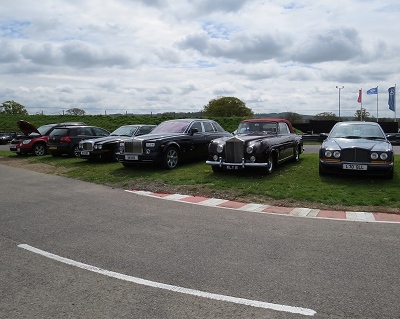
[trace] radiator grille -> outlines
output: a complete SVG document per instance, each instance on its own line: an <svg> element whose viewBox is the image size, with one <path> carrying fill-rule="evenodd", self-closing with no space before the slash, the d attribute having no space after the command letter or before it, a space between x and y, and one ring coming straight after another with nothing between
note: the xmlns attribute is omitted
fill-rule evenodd
<svg viewBox="0 0 400 319"><path fill-rule="evenodd" d="M370 162L370 151L362 149L352 148L354 149L343 149L341 153L342 161L353 162Z"/></svg>
<svg viewBox="0 0 400 319"><path fill-rule="evenodd" d="M82 143L81 143L83 150L90 151L94 150L93 149L93 145L92 143L84 142Z"/></svg>
<svg viewBox="0 0 400 319"><path fill-rule="evenodd" d="M124 143L125 148L125 152L128 153L143 154L142 145L141 141L129 141Z"/></svg>
<svg viewBox="0 0 400 319"><path fill-rule="evenodd" d="M235 137L226 141L226 148L225 153L226 157L225 161L231 163L241 163L244 155L244 141Z"/></svg>

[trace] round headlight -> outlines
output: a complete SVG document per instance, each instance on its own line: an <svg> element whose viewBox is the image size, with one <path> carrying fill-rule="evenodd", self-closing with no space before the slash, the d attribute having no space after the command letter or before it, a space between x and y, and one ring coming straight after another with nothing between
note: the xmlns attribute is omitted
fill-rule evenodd
<svg viewBox="0 0 400 319"><path fill-rule="evenodd" d="M254 146L249 146L246 148L246 152L249 154L251 154L252 153L254 148L252 147Z"/></svg>
<svg viewBox="0 0 400 319"><path fill-rule="evenodd" d="M340 158L340 151L335 151L333 154L334 157L336 158Z"/></svg>
<svg viewBox="0 0 400 319"><path fill-rule="evenodd" d="M386 160L388 158L388 154L386 153L382 153L380 156L380 157L382 160Z"/></svg>
<svg viewBox="0 0 400 319"><path fill-rule="evenodd" d="M250 159L250 161L254 163L256 160L255 156L251 156Z"/></svg>
<svg viewBox="0 0 400 319"><path fill-rule="evenodd" d="M217 161L218 160L218 156L216 155L214 155L213 158L214 161Z"/></svg>
<svg viewBox="0 0 400 319"><path fill-rule="evenodd" d="M222 153L223 151L223 145L222 144L218 144L217 147L217 153Z"/></svg>
<svg viewBox="0 0 400 319"><path fill-rule="evenodd" d="M326 150L324 154L325 156L326 157L331 157L332 156L332 152L327 150L327 152Z"/></svg>
<svg viewBox="0 0 400 319"><path fill-rule="evenodd" d="M378 157L379 157L377 153L373 152L375 153L371 153L371 159L374 160L378 159Z"/></svg>

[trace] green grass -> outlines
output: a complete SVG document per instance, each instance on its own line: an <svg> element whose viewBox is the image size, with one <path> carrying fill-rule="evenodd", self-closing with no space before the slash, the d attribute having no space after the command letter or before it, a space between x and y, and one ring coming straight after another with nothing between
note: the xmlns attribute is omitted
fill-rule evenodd
<svg viewBox="0 0 400 319"><path fill-rule="evenodd" d="M27 156L29 163L42 163L69 169L62 175L99 184L116 185L123 188L134 188L136 184L142 185L147 182L155 182L178 186L187 185L191 186L191 190L196 189L200 192L205 189L220 193L225 191L236 196L254 196L264 200L269 199L307 203L324 207L375 207L379 206L396 210L400 210L400 199L399 192L400 174L396 168L393 180L387 180L382 178L335 176L318 176L318 154L302 154L299 163L289 163L279 166L273 174L268 176L261 176L257 170L252 171L248 170L218 174L213 173L211 167L202 162L198 163L184 164L174 170L168 171L149 165L143 165L136 168L125 168L119 163L112 163L90 162L86 160L74 158L54 158L50 156L37 157ZM0 156L6 156L10 158L18 157L9 151L0 151ZM396 156L396 161L400 162L400 156Z"/></svg>

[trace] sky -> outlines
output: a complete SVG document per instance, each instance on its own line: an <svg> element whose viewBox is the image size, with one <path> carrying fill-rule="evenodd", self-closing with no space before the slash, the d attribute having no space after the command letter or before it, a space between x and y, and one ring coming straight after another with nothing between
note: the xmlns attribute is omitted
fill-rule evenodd
<svg viewBox="0 0 400 319"><path fill-rule="evenodd" d="M169 112L199 112L212 100L227 96L239 98L255 113L292 112L308 115L330 112L342 116L353 116L361 106L374 117L396 118L398 113L388 109L388 89L400 82L400 2L396 0L302 0L117 0L109 1L87 0L43 0L39 1L13 0L0 0L0 103L11 100L22 104L30 114L62 115L70 108L80 108L88 114L153 114ZM378 87L378 94L366 95L367 90ZM356 101L362 88L362 104Z"/></svg>

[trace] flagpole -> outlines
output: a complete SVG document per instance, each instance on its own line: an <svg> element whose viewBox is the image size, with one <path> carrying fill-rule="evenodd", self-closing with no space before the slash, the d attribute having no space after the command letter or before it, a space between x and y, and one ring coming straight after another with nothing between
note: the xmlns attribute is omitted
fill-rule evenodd
<svg viewBox="0 0 400 319"><path fill-rule="evenodd" d="M376 87L377 91L377 122L379 122L378 111L378 86Z"/></svg>
<svg viewBox="0 0 400 319"><path fill-rule="evenodd" d="M394 102L395 116L395 122L397 122L397 118L396 113L397 109L396 111L396 103L397 105L396 100L396 85L395 83L395 87L394 94L395 92L394 98Z"/></svg>
<svg viewBox="0 0 400 319"><path fill-rule="evenodd" d="M360 115L361 121L363 121L363 115L362 110L363 112L362 101L363 103L362 99L363 101L362 96L362 89L361 87L360 94L361 98L360 101L361 99L360 105L361 103L361 107L360 112L361 110Z"/></svg>

